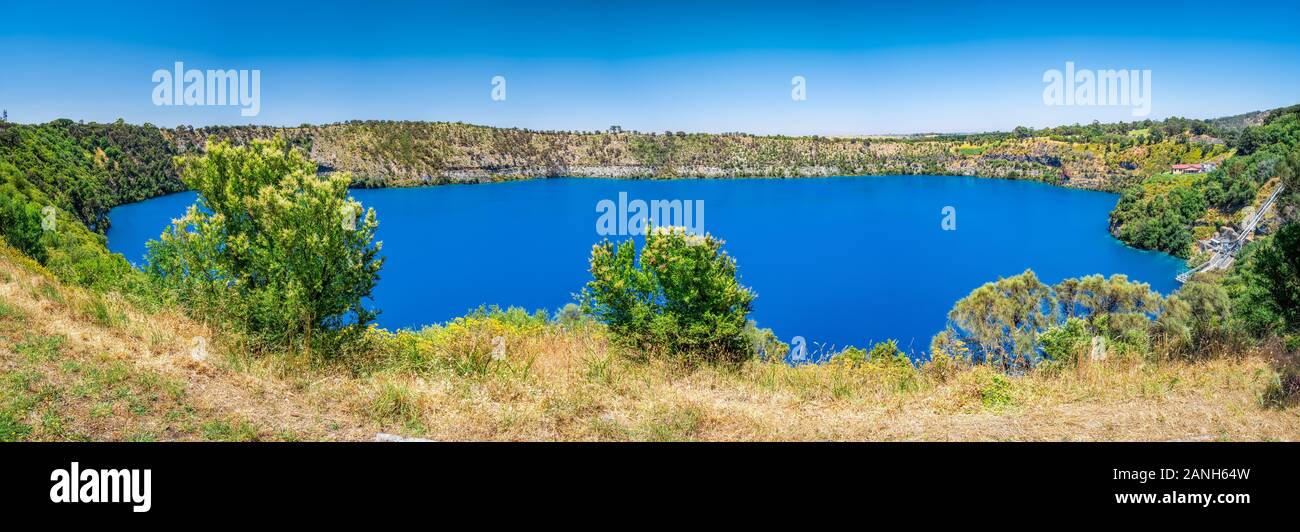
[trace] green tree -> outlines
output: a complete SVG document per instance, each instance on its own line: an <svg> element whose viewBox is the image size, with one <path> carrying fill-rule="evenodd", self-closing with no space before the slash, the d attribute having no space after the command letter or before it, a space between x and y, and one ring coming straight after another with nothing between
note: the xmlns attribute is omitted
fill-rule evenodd
<svg viewBox="0 0 1300 532"><path fill-rule="evenodd" d="M219 309L221 317L235 321L267 343L333 349L354 338L376 315L362 304L376 283L383 260L378 255L381 245L372 241L378 224L373 210L365 210L346 194L350 175L317 176L315 164L279 137L273 140L256 140L246 147L233 147L227 143L208 144L205 156L184 158L182 179L198 193L198 203L150 246L149 271L162 286L172 289L195 309Z"/></svg>
<svg viewBox="0 0 1300 532"><path fill-rule="evenodd" d="M1076 364L1090 346L1092 335L1088 332L1084 321L1078 318L1069 317L1064 324L1049 328L1040 335L1039 340L1045 357L1053 361L1063 364Z"/></svg>
<svg viewBox="0 0 1300 532"><path fill-rule="evenodd" d="M1271 282L1262 275L1258 266L1264 248L1271 247L1275 234L1253 242L1245 246L1239 254L1233 266L1223 278L1222 282L1230 297L1232 312L1231 320L1235 329L1239 328L1251 337L1259 339L1270 337L1285 331L1285 322L1270 289Z"/></svg>
<svg viewBox="0 0 1300 532"><path fill-rule="evenodd" d="M752 345L746 334L747 316L756 295L736 280L736 262L721 249L723 242L712 237L688 234L683 229L668 227L649 230L638 260L633 239L617 245L607 240L593 247L590 261L592 280L587 283L579 297L587 311L607 324L616 339L643 349L714 361L735 361L752 355Z"/></svg>
<svg viewBox="0 0 1300 532"><path fill-rule="evenodd" d="M1271 306L1281 318L1287 332L1300 332L1300 224L1293 223L1285 226L1266 244L1259 250L1254 266L1263 287L1271 297Z"/></svg>
<svg viewBox="0 0 1300 532"><path fill-rule="evenodd" d="M1287 188L1279 196L1276 208L1284 220L1291 222L1300 221L1300 147L1291 150L1282 164L1278 165L1277 175L1282 185Z"/></svg>
<svg viewBox="0 0 1300 532"><path fill-rule="evenodd" d="M1093 334L1102 333L1112 337L1117 334L1121 323L1141 323L1160 312L1161 297L1146 284L1129 281L1126 275L1116 274L1108 278L1098 275L1067 279L1055 286L1064 317L1082 317Z"/></svg>
<svg viewBox="0 0 1300 532"><path fill-rule="evenodd" d="M988 363L997 363L1004 371L1016 366L1026 367L1033 363L1037 355L1037 337L1042 330L1055 323L1057 300L1050 287L1041 282L1031 269L1022 274L988 283L976 289L964 298L958 301L948 315L953 336L975 346L980 359Z"/></svg>

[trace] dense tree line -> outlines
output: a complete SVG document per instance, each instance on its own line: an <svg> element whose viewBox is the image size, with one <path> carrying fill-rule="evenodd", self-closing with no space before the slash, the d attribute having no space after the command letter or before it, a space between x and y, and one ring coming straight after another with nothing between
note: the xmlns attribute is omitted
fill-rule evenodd
<svg viewBox="0 0 1300 532"><path fill-rule="evenodd" d="M30 191L40 191L40 199L71 213L89 228L99 231L106 229L107 211L117 205L183 190L172 159L178 153L173 143L164 136L161 130L148 124L140 126L126 124L119 120L112 124L88 124L63 119L35 126L0 122L0 182L30 200L38 199Z"/></svg>

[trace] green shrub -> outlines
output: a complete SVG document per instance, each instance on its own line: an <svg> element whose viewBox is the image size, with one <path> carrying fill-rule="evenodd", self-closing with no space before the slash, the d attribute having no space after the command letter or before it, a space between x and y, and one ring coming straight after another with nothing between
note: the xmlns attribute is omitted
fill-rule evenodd
<svg viewBox="0 0 1300 532"><path fill-rule="evenodd" d="M1300 332L1300 279L1300 223L1293 222L1284 226L1275 234L1258 240L1245 247L1223 282L1229 297L1231 310L1230 327L1260 339L1291 333Z"/></svg>
<svg viewBox="0 0 1300 532"><path fill-rule="evenodd" d="M928 359L920 366L923 373L940 382L944 382L956 375L958 371L967 366L971 360L971 352L962 340L958 339L951 330L944 330L934 336L931 341Z"/></svg>
<svg viewBox="0 0 1300 532"><path fill-rule="evenodd" d="M910 358L898 348L896 340L890 340L877 343L868 351L854 347L849 347L832 357L833 362L845 363L854 365L869 364L884 368L913 368Z"/></svg>
<svg viewBox="0 0 1300 532"><path fill-rule="evenodd" d="M1264 288L1268 293L1272 302L1272 308L1276 310L1282 321L1286 330L1290 332L1300 331L1300 223L1292 223L1281 228L1271 241L1260 249L1253 265Z"/></svg>
<svg viewBox="0 0 1300 532"><path fill-rule="evenodd" d="M521 342L539 337L554 326L548 319L544 311L529 312L521 308L513 307L503 310L495 306L479 308L463 316L442 324L428 326L418 331L401 330L393 334L383 330L372 331L377 349L390 358L381 366L401 368L417 372L448 371L462 377L479 377L488 375L497 370L512 371L518 374L526 374L530 369L533 357L521 347ZM493 356L498 348L504 360Z"/></svg>
<svg viewBox="0 0 1300 532"><path fill-rule="evenodd" d="M712 361L737 360L752 356L751 345L745 334L748 313L755 295L736 280L736 262L720 249L723 242L710 236L691 235L680 228L656 228L647 232L646 243L638 257L632 240L617 245L607 240L595 246L590 260L592 280L587 283L579 297L590 313L607 324L615 339L644 350Z"/></svg>
<svg viewBox="0 0 1300 532"><path fill-rule="evenodd" d="M1012 394L1011 383L1007 377L999 374L991 374L987 380L983 381L982 385L979 390L979 394L982 405L987 409L998 410L1008 407L1014 404L1014 398Z"/></svg>
<svg viewBox="0 0 1300 532"><path fill-rule="evenodd" d="M1154 323L1153 332L1163 340L1169 355L1198 356L1207 354L1217 347L1222 347L1232 341L1236 335L1231 325L1231 302L1228 291L1222 284L1193 280L1188 282L1165 300L1164 310Z"/></svg>
<svg viewBox="0 0 1300 532"><path fill-rule="evenodd" d="M1087 330L1084 321L1078 318L1069 318L1064 324L1053 327L1045 331L1038 337L1045 357L1054 362L1065 365L1072 365L1077 363L1080 358L1084 356L1091 343L1091 336Z"/></svg>
<svg viewBox="0 0 1300 532"><path fill-rule="evenodd" d="M579 326L587 321L588 317L583 311L582 307L574 303L568 303L556 312L553 321L566 328L571 328Z"/></svg>
<svg viewBox="0 0 1300 532"><path fill-rule="evenodd" d="M41 214L39 209L20 198L12 198L0 191L0 235L15 248L39 262L45 262L47 257L45 248L42 244L41 239L43 232L41 225Z"/></svg>
<svg viewBox="0 0 1300 532"><path fill-rule="evenodd" d="M1065 279L1054 287L1064 318L1077 317L1084 319L1088 332L1095 334L1102 334L1113 339L1131 335L1135 331L1145 332L1148 320L1160 311L1162 301L1160 295L1153 291L1147 283L1129 281L1126 275L1116 274L1108 278L1098 274L1077 278Z"/></svg>

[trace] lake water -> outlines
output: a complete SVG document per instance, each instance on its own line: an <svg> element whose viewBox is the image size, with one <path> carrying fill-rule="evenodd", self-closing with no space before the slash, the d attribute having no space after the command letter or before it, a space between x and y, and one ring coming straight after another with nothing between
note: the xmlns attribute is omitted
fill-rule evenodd
<svg viewBox="0 0 1300 532"><path fill-rule="evenodd" d="M758 293L751 317L786 340L803 335L811 353L819 346L864 345L893 338L906 350L925 351L931 336L942 329L953 303L983 283L1031 268L1046 282L1095 273L1124 273L1164 293L1173 289L1183 261L1167 255L1128 248L1107 233L1107 215L1118 199L1114 194L1069 189L1031 182L947 176L872 176L802 179L659 180L541 179L505 183L352 191L353 197L377 211L386 262L372 302L383 311L377 321L387 328L416 327L448 320L482 304L557 310L588 280L587 261L597 235L598 203L626 193L628 200L678 199L704 201L704 230L727 241L725 248L737 261L741 282ZM195 198L190 191L114 208L110 214L109 248L143 264L146 241L157 237L172 218L181 216ZM955 209L956 230L943 230L944 208Z"/></svg>

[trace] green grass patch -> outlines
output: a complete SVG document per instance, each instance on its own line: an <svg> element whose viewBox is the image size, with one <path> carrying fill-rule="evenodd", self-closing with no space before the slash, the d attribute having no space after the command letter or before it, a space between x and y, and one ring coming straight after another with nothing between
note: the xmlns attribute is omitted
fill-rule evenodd
<svg viewBox="0 0 1300 532"><path fill-rule="evenodd" d="M125 321L125 315L111 307L102 295L95 294L80 304L80 312L89 318L96 324L103 327L115 327Z"/></svg>
<svg viewBox="0 0 1300 532"><path fill-rule="evenodd" d="M65 299L57 287L47 281L41 281L37 286L32 289L32 295L36 298L54 302L62 305L66 303Z"/></svg>
<svg viewBox="0 0 1300 532"><path fill-rule="evenodd" d="M3 300L0 300L0 320L25 321L25 315L23 311Z"/></svg>
<svg viewBox="0 0 1300 532"><path fill-rule="evenodd" d="M379 385L378 393L370 404L370 415L377 420L386 423L396 423L408 429L423 431L425 427L423 420L422 400L418 393L405 383L386 381Z"/></svg>
<svg viewBox="0 0 1300 532"><path fill-rule="evenodd" d="M1001 410L1013 406L1015 401L1012 392L1012 383L1008 377L998 374L990 374L989 378L982 383L979 389L979 395L983 408L991 410Z"/></svg>
<svg viewBox="0 0 1300 532"><path fill-rule="evenodd" d="M233 423L223 420L216 420L203 423L200 428L205 440L212 441L226 441L245 442L258 440L258 430L246 421L240 421Z"/></svg>
<svg viewBox="0 0 1300 532"><path fill-rule="evenodd" d="M0 381L0 441L19 441L25 439L32 431L33 427L29 424L30 412L36 408L48 394L40 385L40 376L32 371L20 370L5 374Z"/></svg>
<svg viewBox="0 0 1300 532"><path fill-rule="evenodd" d="M60 335L52 336L39 336L33 335L27 337L27 339L15 346L16 353L25 356L29 363L39 363L53 360L59 353L62 346L65 342L66 338Z"/></svg>

